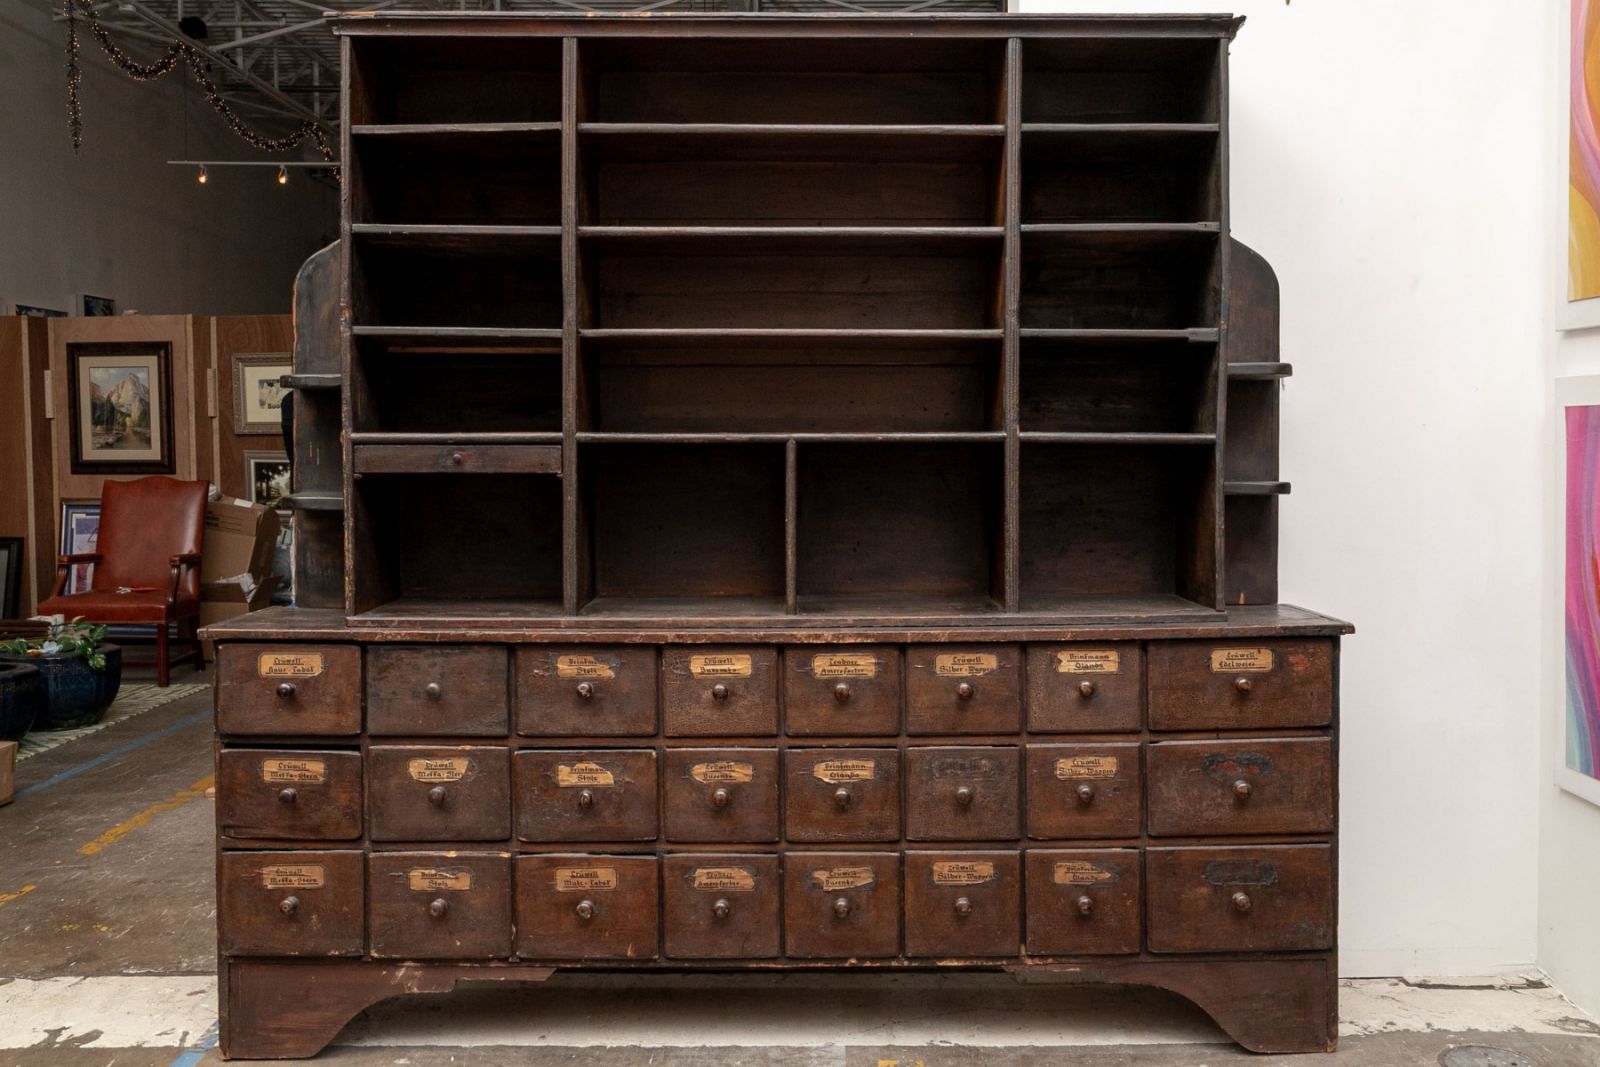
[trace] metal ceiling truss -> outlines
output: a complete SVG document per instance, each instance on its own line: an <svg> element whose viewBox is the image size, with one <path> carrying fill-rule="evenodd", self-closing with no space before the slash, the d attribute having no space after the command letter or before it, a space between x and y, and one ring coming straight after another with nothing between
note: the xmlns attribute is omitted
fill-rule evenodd
<svg viewBox="0 0 1600 1067"><path fill-rule="evenodd" d="M336 134L339 116L339 50L329 17L345 11L412 10L620 13L656 10L747 12L751 11L885 13L993 12L1006 10L1005 0L96 0L93 8L115 41L139 56L182 40L194 47L212 63L211 73L227 102L241 116L260 123L266 133L307 120L319 123L331 137ZM190 18L204 21L204 40L185 34ZM98 51L86 41L85 59Z"/></svg>

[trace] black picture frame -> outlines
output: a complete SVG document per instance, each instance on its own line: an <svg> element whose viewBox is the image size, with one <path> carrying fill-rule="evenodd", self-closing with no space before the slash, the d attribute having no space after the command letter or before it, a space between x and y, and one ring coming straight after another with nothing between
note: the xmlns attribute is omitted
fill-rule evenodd
<svg viewBox="0 0 1600 1067"><path fill-rule="evenodd" d="M22 567L25 554L25 540L21 537L0 537L0 619L18 619L21 594Z"/></svg>
<svg viewBox="0 0 1600 1067"><path fill-rule="evenodd" d="M83 343L67 344L68 398L68 417L70 448L70 471L74 474L173 474L175 470L173 422L173 395L171 347L170 342L145 342ZM148 386L148 396L152 402L159 399L159 405L152 403L151 438L154 444L155 457L145 456L129 460L102 458L84 448L85 428L83 424L84 394L91 384L81 368L86 361L120 357L129 360L147 360L154 379Z"/></svg>

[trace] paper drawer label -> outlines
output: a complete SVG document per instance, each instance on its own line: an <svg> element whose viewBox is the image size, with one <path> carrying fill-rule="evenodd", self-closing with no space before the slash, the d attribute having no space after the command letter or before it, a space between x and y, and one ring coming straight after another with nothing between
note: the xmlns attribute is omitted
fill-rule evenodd
<svg viewBox="0 0 1600 1067"><path fill-rule="evenodd" d="M755 877L753 872L747 869L738 867L703 867L694 869L692 880L693 888L697 890L743 892L753 891L755 887Z"/></svg>
<svg viewBox="0 0 1600 1067"><path fill-rule="evenodd" d="M1115 777L1119 766L1118 756L1075 756L1059 759L1055 763L1055 777L1059 780L1108 779Z"/></svg>
<svg viewBox="0 0 1600 1067"><path fill-rule="evenodd" d="M1258 672L1272 671L1274 664L1274 655L1271 649L1259 648L1240 648L1214 649L1210 655L1210 670L1215 673Z"/></svg>
<svg viewBox="0 0 1600 1067"><path fill-rule="evenodd" d="M472 873L468 870L448 870L429 868L411 869L407 874L409 890L417 892L457 891L470 891L472 884Z"/></svg>
<svg viewBox="0 0 1600 1067"><path fill-rule="evenodd" d="M879 672L879 660L875 655L863 653L814 654L811 663L813 677L821 679L860 678L874 678Z"/></svg>
<svg viewBox="0 0 1600 1067"><path fill-rule="evenodd" d="M269 758L261 762L261 774L263 782L278 784L288 783L301 784L318 784L326 781L326 762L322 760Z"/></svg>
<svg viewBox="0 0 1600 1067"><path fill-rule="evenodd" d="M752 656L748 654L697 654L689 656L690 673L697 677L749 677L752 673Z"/></svg>
<svg viewBox="0 0 1600 1067"><path fill-rule="evenodd" d="M1057 861L1052 867L1052 881L1058 885L1093 885L1117 881L1117 875L1112 871L1091 862L1079 860Z"/></svg>
<svg viewBox="0 0 1600 1067"><path fill-rule="evenodd" d="M471 759L464 757L424 758L413 759L408 762L408 772L411 778L419 782L452 782L461 780L471 768Z"/></svg>
<svg viewBox="0 0 1600 1067"><path fill-rule="evenodd" d="M836 867L814 870L810 873L812 881L817 888L827 892L834 892L852 889L863 889L872 887L875 882L873 868L864 866L838 866Z"/></svg>
<svg viewBox="0 0 1600 1067"><path fill-rule="evenodd" d="M1075 674L1115 674L1120 672L1120 652L1116 650L1061 650L1056 652L1056 669L1058 673Z"/></svg>
<svg viewBox="0 0 1600 1067"><path fill-rule="evenodd" d="M562 788L577 787L611 787L615 785L614 774L596 762L580 762L575 764L557 764L557 785Z"/></svg>
<svg viewBox="0 0 1600 1067"><path fill-rule="evenodd" d="M1203 878L1210 885L1219 888L1237 886L1273 886L1279 878L1275 863L1263 860L1217 860L1208 863L1204 869Z"/></svg>
<svg viewBox="0 0 1600 1067"><path fill-rule="evenodd" d="M616 868L602 867L566 867L554 869L554 888L559 892L614 891L618 885L618 876Z"/></svg>
<svg viewBox="0 0 1600 1067"><path fill-rule="evenodd" d="M935 660L935 671L938 676L960 677L984 675L998 669L998 656L990 653L954 653L936 655Z"/></svg>
<svg viewBox="0 0 1600 1067"><path fill-rule="evenodd" d="M262 887L269 889L312 889L324 887L325 882L325 870L322 864L284 864L263 867L260 872Z"/></svg>
<svg viewBox="0 0 1600 1067"><path fill-rule="evenodd" d="M748 763L729 761L717 761L695 764L691 769L691 776L695 781L705 784L749 783L754 780L754 766Z"/></svg>
<svg viewBox="0 0 1600 1067"><path fill-rule="evenodd" d="M558 677L566 679L612 679L616 677L615 667L595 656L589 655L559 655L556 660L556 668Z"/></svg>
<svg viewBox="0 0 1600 1067"><path fill-rule="evenodd" d="M932 863L932 880L935 884L960 886L985 884L994 881L996 877L995 867L992 862L980 861L942 861Z"/></svg>
<svg viewBox="0 0 1600 1067"><path fill-rule="evenodd" d="M300 654L263 653L258 656L258 676L264 678L309 678L319 676L325 669L325 655L318 653Z"/></svg>
<svg viewBox="0 0 1600 1067"><path fill-rule="evenodd" d="M815 763L812 774L821 781L830 784L842 784L876 779L876 761L872 759L833 759Z"/></svg>

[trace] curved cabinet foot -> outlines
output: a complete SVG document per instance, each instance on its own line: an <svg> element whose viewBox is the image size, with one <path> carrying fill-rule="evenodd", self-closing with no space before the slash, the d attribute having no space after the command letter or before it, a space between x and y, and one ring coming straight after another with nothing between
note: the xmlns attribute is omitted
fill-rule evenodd
<svg viewBox="0 0 1600 1067"><path fill-rule="evenodd" d="M1142 962L1104 968L1101 976L1108 981L1159 987L1185 997L1206 1012L1235 1042L1252 1052L1268 1053L1332 1052L1337 1044L1336 978L1331 960L1315 959L1285 960L1258 959L1241 961L1178 961Z"/></svg>
<svg viewBox="0 0 1600 1067"><path fill-rule="evenodd" d="M225 961L222 972L223 1006L219 1045L224 1059L300 1059L315 1056L361 1011L385 999L404 994L449 992L458 980L540 981L552 974L553 968L449 964L381 963L358 960L316 960L254 961Z"/></svg>

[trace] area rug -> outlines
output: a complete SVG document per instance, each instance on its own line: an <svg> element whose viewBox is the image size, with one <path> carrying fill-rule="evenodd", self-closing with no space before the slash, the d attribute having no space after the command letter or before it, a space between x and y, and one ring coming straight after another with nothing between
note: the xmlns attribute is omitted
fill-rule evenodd
<svg viewBox="0 0 1600 1067"><path fill-rule="evenodd" d="M104 729L114 724L179 699L207 689L209 685L202 684L172 684L164 688L151 684L122 684L117 697L103 719L92 725L68 730L31 732L20 741L17 759L21 760Z"/></svg>

